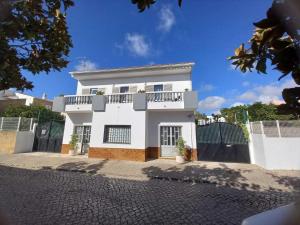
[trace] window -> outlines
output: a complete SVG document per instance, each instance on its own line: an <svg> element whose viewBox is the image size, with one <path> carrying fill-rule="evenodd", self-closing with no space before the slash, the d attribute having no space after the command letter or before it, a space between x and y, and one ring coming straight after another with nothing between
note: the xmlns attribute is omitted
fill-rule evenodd
<svg viewBox="0 0 300 225"><path fill-rule="evenodd" d="M96 95L98 91L98 88L91 88L90 91L91 96L92 95Z"/></svg>
<svg viewBox="0 0 300 225"><path fill-rule="evenodd" d="M163 90L163 85L161 84L157 85L154 85L154 92L162 92Z"/></svg>
<svg viewBox="0 0 300 225"><path fill-rule="evenodd" d="M181 131L181 127L177 126L161 126L160 129L160 141L161 145L166 146L176 146L177 144L178 139L182 136Z"/></svg>
<svg viewBox="0 0 300 225"><path fill-rule="evenodd" d="M129 86L122 86L124 87L120 87L120 93L125 93L129 92Z"/></svg>
<svg viewBox="0 0 300 225"><path fill-rule="evenodd" d="M105 125L104 132L104 143L108 143L125 144L130 144L131 142L131 126L123 125L121 126L117 125Z"/></svg>

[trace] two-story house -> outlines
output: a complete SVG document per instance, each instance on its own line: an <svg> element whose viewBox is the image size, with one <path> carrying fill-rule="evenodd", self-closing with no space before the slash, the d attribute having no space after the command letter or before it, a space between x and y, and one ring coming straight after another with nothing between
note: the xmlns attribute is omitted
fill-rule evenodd
<svg viewBox="0 0 300 225"><path fill-rule="evenodd" d="M193 158L197 156L196 143L196 135L194 113L198 103L197 93L193 91L191 78L193 63L182 63L178 64L156 65L139 67L121 68L79 72L71 72L71 76L78 81L76 95L65 96L55 98L53 110L66 113L66 119L62 150L61 153L68 153L69 148L68 144L73 133L79 135L80 151L91 157L126 160L144 161L150 158L173 157L177 156L176 143L178 138L182 137L188 147L192 149Z"/></svg>

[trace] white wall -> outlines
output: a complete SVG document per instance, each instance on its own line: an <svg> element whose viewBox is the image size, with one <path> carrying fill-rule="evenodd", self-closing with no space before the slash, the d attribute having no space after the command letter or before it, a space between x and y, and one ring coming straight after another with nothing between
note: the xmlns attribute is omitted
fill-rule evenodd
<svg viewBox="0 0 300 225"><path fill-rule="evenodd" d="M133 109L132 103L126 104L106 104L106 112L93 112L93 121L90 144L90 147L96 147L119 148L124 148L145 149L145 142L146 130L145 126L146 122L146 111L134 111ZM103 143L104 127L106 125L131 125L131 144L119 144Z"/></svg>
<svg viewBox="0 0 300 225"><path fill-rule="evenodd" d="M34 97L20 93L15 93L18 98L21 99L26 99L25 105L29 106L33 103L34 99Z"/></svg>
<svg viewBox="0 0 300 225"><path fill-rule="evenodd" d="M70 139L73 132L74 126L75 125L91 125L92 123L92 112L88 113L70 113L66 114L65 122L64 135L63 140L63 144L69 144Z"/></svg>
<svg viewBox="0 0 300 225"><path fill-rule="evenodd" d="M288 137L290 138L274 137L266 137L261 134L252 134L252 138L254 151L254 159L256 164L264 168L272 170L272 169L295 170L300 170L300 138Z"/></svg>
<svg viewBox="0 0 300 225"><path fill-rule="evenodd" d="M34 139L34 132L28 131L17 132L16 135L16 140L15 149L14 153L21 153L28 152L32 152L33 145Z"/></svg>
<svg viewBox="0 0 300 225"><path fill-rule="evenodd" d="M122 86L137 86L137 90L145 90L145 85L162 84L168 84L172 83L172 91L177 92L181 92L187 89L192 90L192 84L190 74L183 74L181 75L168 75L154 76L140 77L118 78L108 79L90 80L86 80L78 81L77 91L77 95L82 95L82 88L105 88L105 94L111 94L113 85L117 87Z"/></svg>
<svg viewBox="0 0 300 225"><path fill-rule="evenodd" d="M195 126L194 113L191 111L175 111L161 112L150 111L148 114L148 136L147 147L160 147L159 140L159 126L182 126L182 138L186 141L186 145L190 146L191 148L196 149L196 130Z"/></svg>

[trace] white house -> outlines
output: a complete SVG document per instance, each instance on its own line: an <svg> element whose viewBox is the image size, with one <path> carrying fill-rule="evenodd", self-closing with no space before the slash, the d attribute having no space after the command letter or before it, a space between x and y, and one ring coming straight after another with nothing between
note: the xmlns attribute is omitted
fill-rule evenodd
<svg viewBox="0 0 300 225"><path fill-rule="evenodd" d="M71 76L78 81L76 95L72 95L55 98L53 107L54 111L65 112L66 119L62 150L61 153L67 153L69 149L68 144L73 133L79 134L80 142L80 151L91 157L126 160L144 161L150 158L173 157L177 154L176 145L177 138L181 137L185 140L186 144L192 151L192 157L196 157L197 153L196 146L196 136L194 112L198 105L197 94L192 88L191 74L194 63L182 63L178 64L156 65L137 67L99 70L95 71L71 72ZM105 95L96 95L100 90Z"/></svg>

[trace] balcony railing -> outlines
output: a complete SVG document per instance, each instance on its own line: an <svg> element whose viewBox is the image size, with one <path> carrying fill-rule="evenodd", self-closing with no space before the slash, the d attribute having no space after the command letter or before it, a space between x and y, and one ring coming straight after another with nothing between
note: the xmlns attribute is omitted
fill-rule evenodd
<svg viewBox="0 0 300 225"><path fill-rule="evenodd" d="M104 96L106 97L106 103L110 104L123 103L132 103L132 94L115 94L113 95L108 95Z"/></svg>
<svg viewBox="0 0 300 225"><path fill-rule="evenodd" d="M92 96L66 96L65 99L65 104L68 105L77 105L88 104L92 104Z"/></svg>
<svg viewBox="0 0 300 225"><path fill-rule="evenodd" d="M149 93L146 93L146 96L147 102L182 102L183 100L184 93L182 92L153 92ZM133 94L115 94L111 95L105 95L106 101L107 104L128 103L132 103L133 101ZM65 99L65 104L68 105L77 105L92 104L92 97L91 95L87 95L85 96L66 96Z"/></svg>
<svg viewBox="0 0 300 225"><path fill-rule="evenodd" d="M150 102L179 102L183 101L183 92L154 92L152 93L147 93L147 101Z"/></svg>

